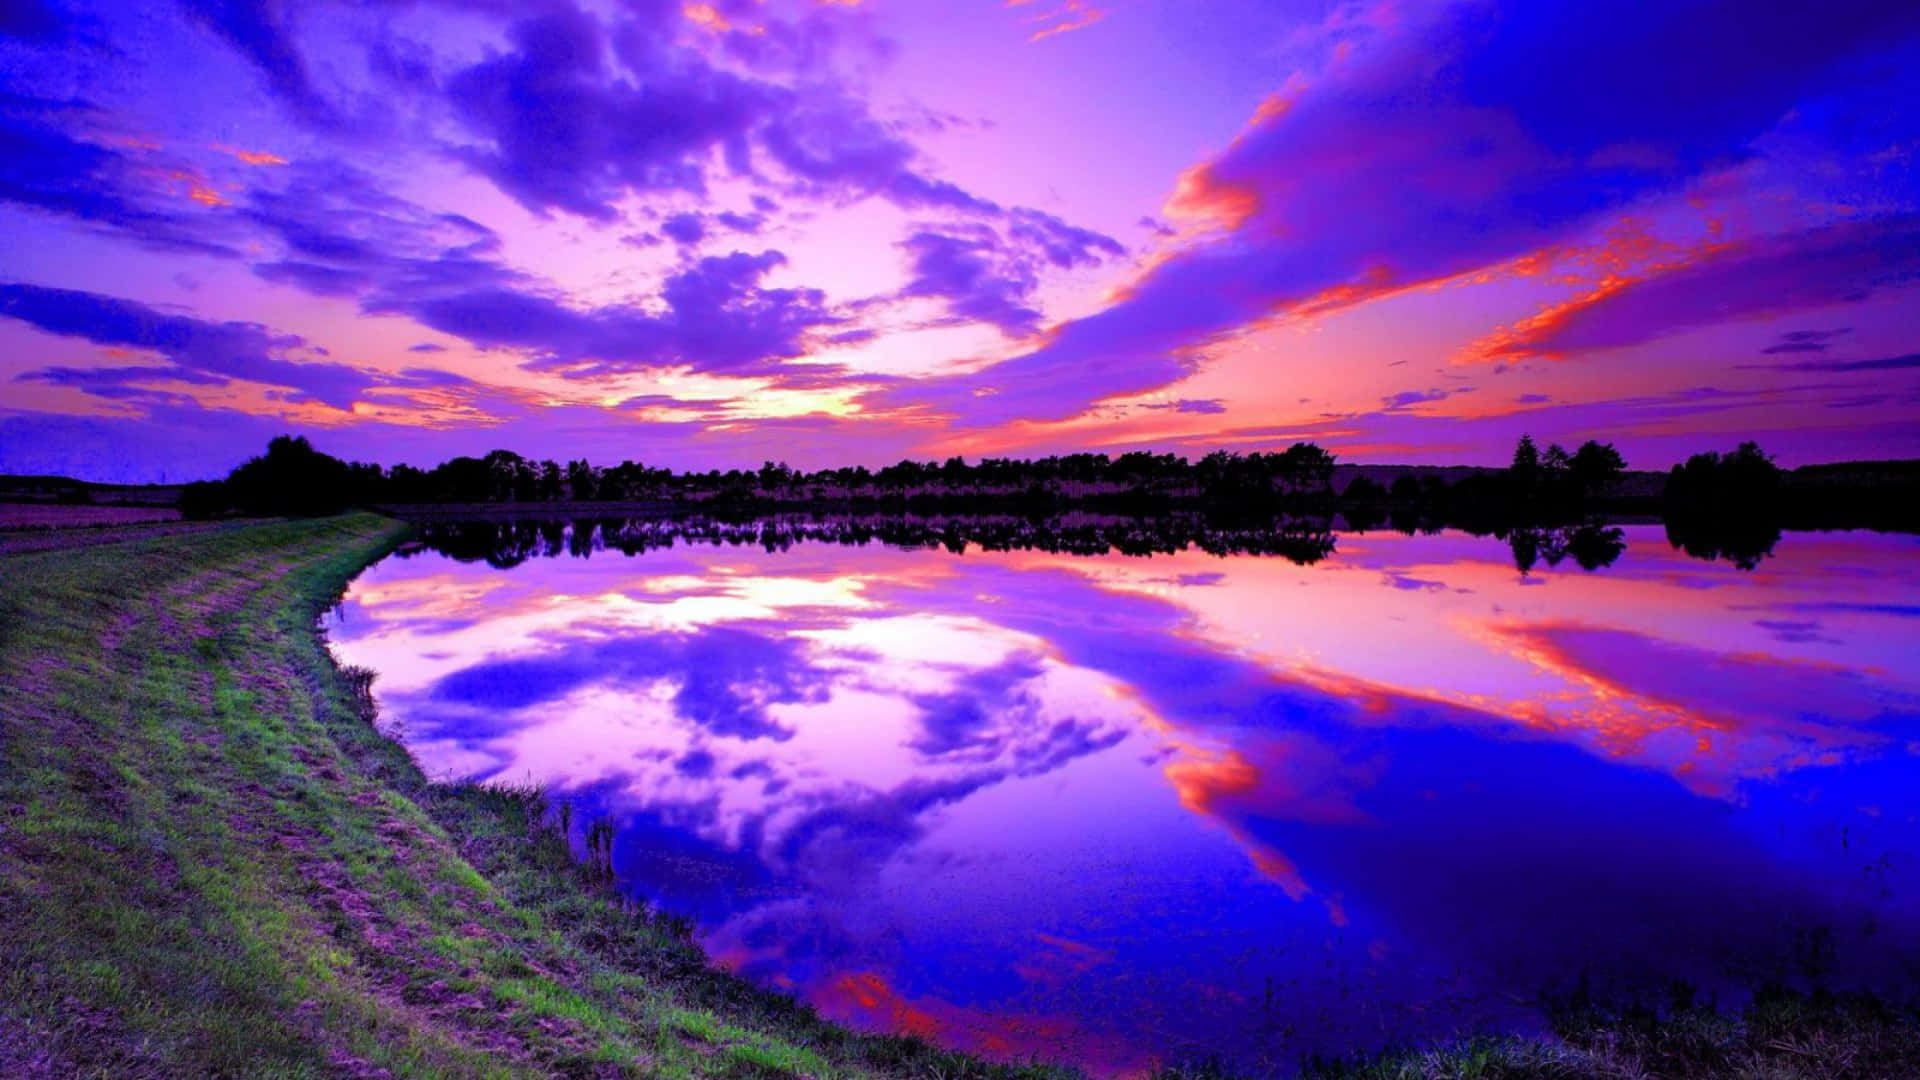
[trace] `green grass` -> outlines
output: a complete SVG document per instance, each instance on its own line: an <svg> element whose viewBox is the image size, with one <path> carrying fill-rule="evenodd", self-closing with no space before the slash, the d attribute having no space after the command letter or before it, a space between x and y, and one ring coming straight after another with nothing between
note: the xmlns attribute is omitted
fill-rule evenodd
<svg viewBox="0 0 1920 1080"><path fill-rule="evenodd" d="M906 1038L860 1035L825 1022L804 1006L712 968L679 921L636 909L568 849L539 791L428 784L401 746L375 732L367 673L338 670L313 627L355 572L400 540L402 525L363 514L322 521L256 524L0 558L0 1076L367 1076L966 1077L1063 1075L1057 1068L998 1066ZM1912 1017L1863 1000L1772 995L1737 1017L1702 1011L1570 1015L1548 1039L1491 1038L1308 1070L1315 1075L1366 1078L1607 1076L1880 1077L1920 1075L1920 1040ZM1167 1077L1220 1076L1218 1070L1185 1069Z"/></svg>

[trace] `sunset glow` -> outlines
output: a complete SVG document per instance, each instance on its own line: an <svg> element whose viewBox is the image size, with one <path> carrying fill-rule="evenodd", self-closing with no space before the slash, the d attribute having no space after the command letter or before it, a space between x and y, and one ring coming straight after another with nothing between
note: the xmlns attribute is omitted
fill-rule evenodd
<svg viewBox="0 0 1920 1080"><path fill-rule="evenodd" d="M1310 438L1349 461L1499 464L1520 431L1568 445L1610 439L1638 469L1756 437L1785 464L1920 455L1920 176L1919 16L1911 3L1629 4L1574 10L1508 0L1175 3L1150 0L973 0L968 4L807 0L374 5L29 0L0 20L0 471L133 481L217 477L285 430L340 458L424 464L504 446L527 456L721 469L780 458L806 468L941 456L1275 448Z"/></svg>

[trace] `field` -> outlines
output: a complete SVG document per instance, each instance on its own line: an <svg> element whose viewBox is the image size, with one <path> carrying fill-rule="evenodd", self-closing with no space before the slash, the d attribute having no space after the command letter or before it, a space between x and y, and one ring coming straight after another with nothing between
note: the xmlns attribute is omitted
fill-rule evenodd
<svg viewBox="0 0 1920 1080"><path fill-rule="evenodd" d="M677 921L629 906L559 838L539 793L428 784L400 746L375 732L364 674L336 669L314 629L315 619L357 570L401 540L406 527L369 514L307 522L226 525L0 558L0 966L0 1076L574 1075L920 1077L1055 1075L1057 1070L997 1066L900 1038L857 1035L710 967ZM1864 1001L1778 997L1733 1018L1699 1010L1571 1015L1556 1038L1496 1040L1330 1068L1326 1076L1895 1076L1920 1074L1920 1042L1911 1016Z"/></svg>
<svg viewBox="0 0 1920 1080"><path fill-rule="evenodd" d="M130 506L70 505L51 503L0 503L0 530L25 529L79 528L173 521L179 520L181 515L177 509L169 506Z"/></svg>

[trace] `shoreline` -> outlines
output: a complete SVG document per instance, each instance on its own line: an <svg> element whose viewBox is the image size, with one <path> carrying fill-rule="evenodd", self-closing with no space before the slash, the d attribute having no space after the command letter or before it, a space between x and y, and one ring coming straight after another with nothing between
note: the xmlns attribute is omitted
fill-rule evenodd
<svg viewBox="0 0 1920 1080"><path fill-rule="evenodd" d="M407 540L409 525L360 514L129 538L121 543L5 556L0 567L0 873L0 952L20 961L0 967L0 1073L10 1076L239 1074L1067 1077L1071 1068L1001 1065L903 1037L857 1033L712 965L679 920L636 909L601 872L577 859L537 791L429 782L400 743L376 730L366 676L338 667L318 622L357 574ZM1659 1074L1734 1075L1760 1067L1875 1077L1920 1074L1920 1027L1913 1014L1861 998L1766 997L1738 1015L1691 1008L1566 1013L1550 1037L1494 1036L1301 1068L1312 1077L1566 1076ZM1232 1070L1200 1065L1163 1071L1167 1078L1233 1077Z"/></svg>

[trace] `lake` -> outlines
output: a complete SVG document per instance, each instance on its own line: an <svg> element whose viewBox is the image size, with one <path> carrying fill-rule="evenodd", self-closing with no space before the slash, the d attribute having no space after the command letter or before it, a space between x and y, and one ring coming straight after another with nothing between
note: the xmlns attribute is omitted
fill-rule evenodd
<svg viewBox="0 0 1920 1080"><path fill-rule="evenodd" d="M444 525L363 573L325 625L340 662L374 668L382 717L433 777L540 783L571 806L576 845L590 821L615 826L614 866L623 889L691 920L714 961L861 1028L905 1032L1001 1058L1066 1058L1110 1074L1211 1054L1252 1073L1289 1072L1308 1054L1344 1054L1479 1029L1539 1030L1548 1004L1579 992L1663 1000L1679 986L1729 1005L1767 981L1912 995L1920 967L1920 537L1868 533L1789 533L1766 554L1695 558L1654 525L1482 538L1461 533L1181 532L1168 526L1096 520L1039 534L1024 525L550 523Z"/></svg>

